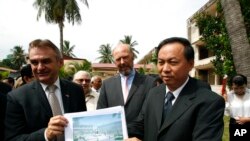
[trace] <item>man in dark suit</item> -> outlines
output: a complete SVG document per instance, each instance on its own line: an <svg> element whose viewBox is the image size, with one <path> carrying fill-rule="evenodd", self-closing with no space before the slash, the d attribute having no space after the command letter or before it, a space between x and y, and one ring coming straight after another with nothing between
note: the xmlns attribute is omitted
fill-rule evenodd
<svg viewBox="0 0 250 141"><path fill-rule="evenodd" d="M135 71L133 62L134 58L134 55L129 45L120 43L113 51L113 56L115 64L118 68L119 74L103 81L97 106L97 109L107 108L110 107L117 106L121 105L124 106L126 116L126 120L128 124L129 123L135 119L138 115L140 111L144 101L147 93L149 89L155 86L154 80L152 77L148 76L142 75Z"/></svg>
<svg viewBox="0 0 250 141"><path fill-rule="evenodd" d="M200 141L221 141L223 133L223 119L225 104L223 98L210 90L207 84L199 80L189 77L189 71L194 67L194 51L189 41L183 38L178 37L174 37L163 40L159 45L157 50L158 60L157 66L159 73L164 83L159 86L152 89L150 91L140 114L137 120L128 126L130 137L138 137L127 139L127 141L135 141L139 140L138 138L142 139L145 141Z"/></svg>
<svg viewBox="0 0 250 141"><path fill-rule="evenodd" d="M12 87L9 85L0 81L0 93L8 95L6 94L12 90Z"/></svg>
<svg viewBox="0 0 250 141"><path fill-rule="evenodd" d="M23 141L21 140L30 141L45 141L45 139L50 141L56 139L59 141L64 140L62 134L63 136L64 128L68 122L66 118L60 114L72 112L86 111L86 107L84 98L83 89L78 85L63 79L59 79L58 74L59 74L59 70L63 65L63 59L61 54L59 50L51 41L47 40L42 40L38 39L31 42L29 48L29 57L33 73L36 80L17 89L10 92L7 98L8 102L7 103L6 115L5 124L6 125L5 132L5 141Z"/></svg>
<svg viewBox="0 0 250 141"><path fill-rule="evenodd" d="M6 107L7 101L6 96L7 98L7 93L11 91L12 89L13 88L9 85L0 81L0 140L3 140L4 138L4 122Z"/></svg>

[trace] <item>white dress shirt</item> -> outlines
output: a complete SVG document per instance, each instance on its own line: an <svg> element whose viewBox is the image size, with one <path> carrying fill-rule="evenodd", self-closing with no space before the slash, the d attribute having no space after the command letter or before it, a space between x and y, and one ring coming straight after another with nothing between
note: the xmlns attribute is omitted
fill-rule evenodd
<svg viewBox="0 0 250 141"><path fill-rule="evenodd" d="M59 78L58 78L54 84L55 86L56 84L57 88L55 91L55 94L57 98L60 105L60 106L62 113L63 114L64 114L64 110L62 98L61 90ZM47 98L48 98L49 92L48 88L47 90L48 85L41 83L40 83L42 87L45 92Z"/></svg>
<svg viewBox="0 0 250 141"><path fill-rule="evenodd" d="M234 93L234 91L231 91L228 93L226 107L226 112L229 116L233 118L242 117L250 117L250 89L246 88L245 93L243 96L239 96Z"/></svg>
<svg viewBox="0 0 250 141"><path fill-rule="evenodd" d="M98 98L99 98L99 94L91 89L90 90L90 91L88 95L85 95L85 99L87 110L88 111L92 111L96 110L97 106Z"/></svg>

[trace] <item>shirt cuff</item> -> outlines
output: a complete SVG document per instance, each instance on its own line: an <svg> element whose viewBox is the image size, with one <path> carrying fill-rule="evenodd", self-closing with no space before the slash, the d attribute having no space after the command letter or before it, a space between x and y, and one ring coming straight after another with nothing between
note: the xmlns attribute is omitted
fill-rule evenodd
<svg viewBox="0 0 250 141"><path fill-rule="evenodd" d="M47 138L46 134L47 128L46 128L44 132L44 135L45 141L49 141Z"/></svg>

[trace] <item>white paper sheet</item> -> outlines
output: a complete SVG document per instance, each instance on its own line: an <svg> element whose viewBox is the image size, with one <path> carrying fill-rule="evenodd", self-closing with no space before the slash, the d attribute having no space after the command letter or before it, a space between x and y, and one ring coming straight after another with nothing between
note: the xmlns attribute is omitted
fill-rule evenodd
<svg viewBox="0 0 250 141"><path fill-rule="evenodd" d="M121 106L116 106L118 107L114 107L92 111L86 112L68 113L63 115L68 119L69 123L67 127L65 129L65 141L122 141L127 138L128 138L126 122L124 108Z"/></svg>

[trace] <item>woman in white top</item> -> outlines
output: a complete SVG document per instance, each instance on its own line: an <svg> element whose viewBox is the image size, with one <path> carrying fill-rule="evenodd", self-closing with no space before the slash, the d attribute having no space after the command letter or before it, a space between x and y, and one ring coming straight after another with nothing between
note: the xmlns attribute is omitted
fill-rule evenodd
<svg viewBox="0 0 250 141"><path fill-rule="evenodd" d="M247 78L243 75L239 74L235 76L234 76L232 80L232 91L230 91L227 97L227 112L229 112L230 118L229 130L230 136L230 141L243 141L247 140L249 141L250 133L250 89L247 88ZM245 132L246 130L246 133L242 133Z"/></svg>

